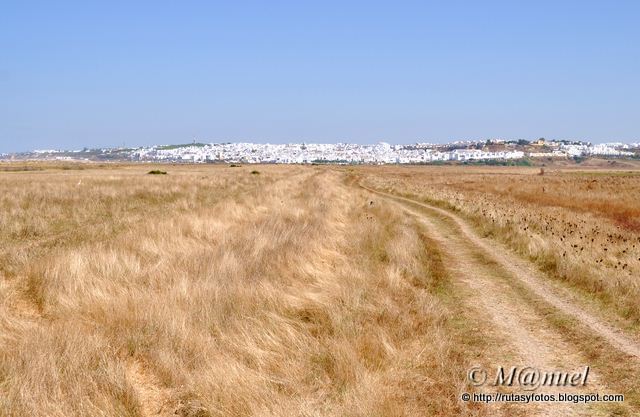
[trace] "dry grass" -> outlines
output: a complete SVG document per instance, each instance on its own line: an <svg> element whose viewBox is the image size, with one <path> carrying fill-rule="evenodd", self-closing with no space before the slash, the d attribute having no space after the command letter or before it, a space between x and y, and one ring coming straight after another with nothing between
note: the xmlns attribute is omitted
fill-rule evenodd
<svg viewBox="0 0 640 417"><path fill-rule="evenodd" d="M503 240L520 253L532 259L549 274L598 299L637 325L640 321L640 202L640 170L607 170L603 169L588 171L548 169L542 176L537 168L406 167L389 167L382 169L363 168L359 172L369 186L437 203L462 214L473 221L484 234Z"/></svg>
<svg viewBox="0 0 640 417"><path fill-rule="evenodd" d="M465 387L465 371L475 362L491 362L496 342L467 308L474 300L452 290L448 260L424 223L353 185L356 179L372 187L437 203L471 219L478 229L505 242L549 273L601 301L631 320L640 320L640 244L638 195L640 178L636 171L583 171L549 169L541 176L538 169L427 167L289 167L161 166L169 175L146 175L157 166L5 164L0 177L0 415L83 416L87 415L278 416L372 416L489 415L497 409L463 404L457 399Z"/></svg>
<svg viewBox="0 0 640 417"><path fill-rule="evenodd" d="M478 347L466 345L464 317L452 318L455 305L447 291L447 279L436 245L425 236L412 217L371 202L367 195L343 184L342 174L328 168L260 167L260 175L251 175L251 167L162 167L169 175L148 176L149 166L61 169L0 172L0 415L83 416L87 415L280 416L401 416L483 414L479 408L467 408L458 401L471 352Z"/></svg>

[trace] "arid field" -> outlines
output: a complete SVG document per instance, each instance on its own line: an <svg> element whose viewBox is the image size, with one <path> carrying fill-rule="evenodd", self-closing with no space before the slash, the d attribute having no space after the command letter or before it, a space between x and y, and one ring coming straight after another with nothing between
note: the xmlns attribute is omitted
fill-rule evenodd
<svg viewBox="0 0 640 417"><path fill-rule="evenodd" d="M545 167L413 166L292 166L156 165L0 163L0 416L561 416L640 416L640 167L633 164ZM491 370L499 366L569 371L591 368L586 386L539 387L533 393L624 394L624 402L501 402L461 401L462 393L530 393L521 387L474 386L467 375L474 366ZM167 173L150 176L151 169Z"/></svg>

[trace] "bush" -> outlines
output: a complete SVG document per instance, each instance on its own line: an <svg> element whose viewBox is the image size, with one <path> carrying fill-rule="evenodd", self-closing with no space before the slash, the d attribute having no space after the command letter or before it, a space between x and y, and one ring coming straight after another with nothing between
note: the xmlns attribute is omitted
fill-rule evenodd
<svg viewBox="0 0 640 417"><path fill-rule="evenodd" d="M153 175L166 175L167 173L167 172L159 170L151 170L153 171L149 171L148 174Z"/></svg>
<svg viewBox="0 0 640 417"><path fill-rule="evenodd" d="M259 171L255 170L251 171L251 174L254 175L259 175L260 173Z"/></svg>
<svg viewBox="0 0 640 417"><path fill-rule="evenodd" d="M234 164L230 164L231 169L232 168L241 167L241 165Z"/></svg>

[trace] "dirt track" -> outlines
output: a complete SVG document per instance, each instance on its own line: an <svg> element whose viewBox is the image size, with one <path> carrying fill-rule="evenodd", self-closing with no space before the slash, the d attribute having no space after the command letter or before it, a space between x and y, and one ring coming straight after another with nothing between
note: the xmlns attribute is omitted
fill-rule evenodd
<svg viewBox="0 0 640 417"><path fill-rule="evenodd" d="M457 290L466 301L472 314L485 324L481 331L498 342L488 351L484 360L490 367L518 363L543 369L555 369L572 370L589 364L589 360L583 352L569 341L538 312L526 305L527 301L517 289L519 286L562 313L577 321L592 333L623 354L631 361L640 361L640 344L618 329L579 307L567 293L547 283L534 266L515 255L507 248L493 241L479 237L463 219L444 209L403 197L362 187L383 198L389 203L398 205L421 221L427 233L433 238L451 261L449 268ZM546 403L536 405L536 415L611 415L605 407L588 407L571 404ZM595 369L590 378L590 391L611 392ZM514 410L499 409L510 416L515 410L530 416L532 409L530 405L526 409Z"/></svg>

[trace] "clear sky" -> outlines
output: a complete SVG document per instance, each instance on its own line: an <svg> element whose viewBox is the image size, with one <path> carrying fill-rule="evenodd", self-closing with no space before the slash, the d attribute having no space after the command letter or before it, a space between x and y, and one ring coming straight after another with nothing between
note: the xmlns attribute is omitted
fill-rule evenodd
<svg viewBox="0 0 640 417"><path fill-rule="evenodd" d="M593 141L640 140L640 1L313 1L63 1L0 0L0 152L36 149L180 143L189 141L326 142L345 141L371 143L383 140L394 143L499 137L584 139Z"/></svg>

